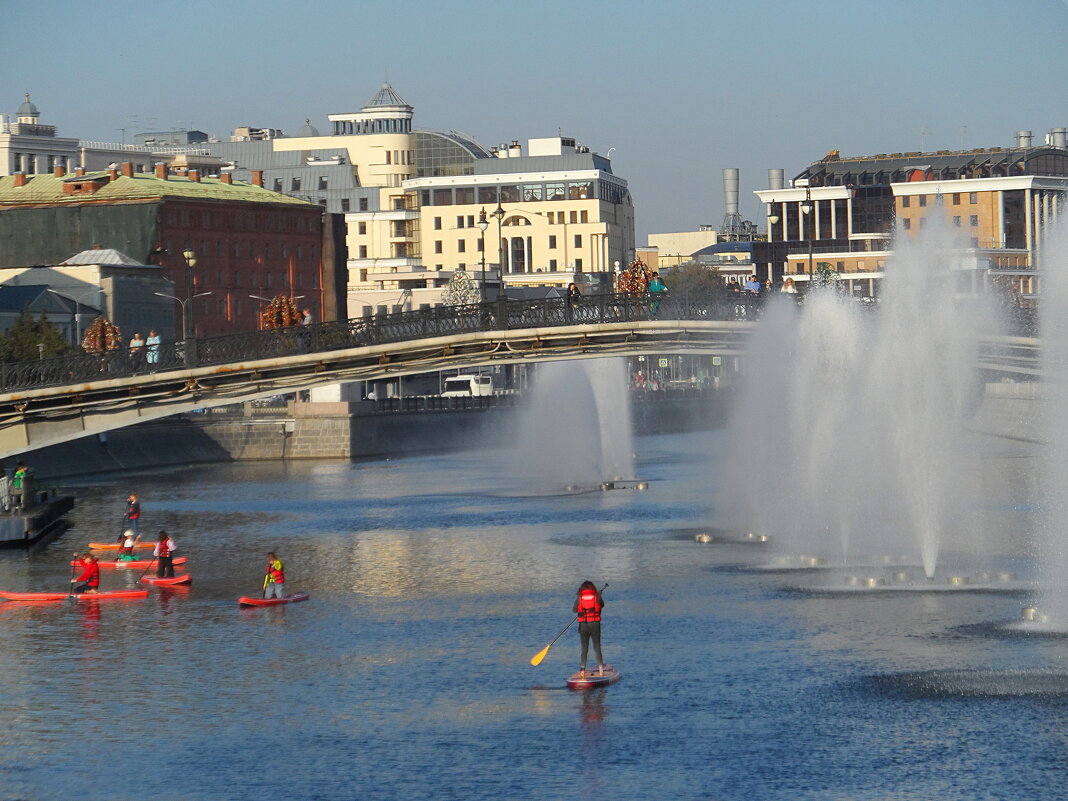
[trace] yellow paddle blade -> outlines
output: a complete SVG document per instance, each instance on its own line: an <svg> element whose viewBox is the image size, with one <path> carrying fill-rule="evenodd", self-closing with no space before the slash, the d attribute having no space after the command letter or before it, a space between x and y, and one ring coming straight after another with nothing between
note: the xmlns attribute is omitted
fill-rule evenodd
<svg viewBox="0 0 1068 801"><path fill-rule="evenodd" d="M546 646L533 657L531 658L530 662L532 666L538 666L543 660L547 654L552 644Z"/></svg>

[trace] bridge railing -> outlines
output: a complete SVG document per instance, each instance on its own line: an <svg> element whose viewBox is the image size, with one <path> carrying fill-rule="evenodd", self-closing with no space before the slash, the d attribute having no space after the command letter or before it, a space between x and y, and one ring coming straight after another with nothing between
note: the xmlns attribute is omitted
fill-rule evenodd
<svg viewBox="0 0 1068 801"><path fill-rule="evenodd" d="M306 353L321 353L358 347L486 331L629 322L659 318L667 320L753 320L760 307L760 298L743 293L700 295L668 293L660 299L623 293L533 300L506 299L461 306L438 306L428 309L284 328L245 332L148 346L132 351L125 348L0 365L0 392L69 385L137 375L281 357Z"/></svg>

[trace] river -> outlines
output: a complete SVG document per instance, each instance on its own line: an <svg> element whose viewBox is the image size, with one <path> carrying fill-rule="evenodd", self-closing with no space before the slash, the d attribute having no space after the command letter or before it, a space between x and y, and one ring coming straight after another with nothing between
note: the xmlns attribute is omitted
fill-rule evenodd
<svg viewBox="0 0 1068 801"><path fill-rule="evenodd" d="M0 588L15 590L63 589L69 584L69 554L91 540L116 537L127 492L142 496L145 531L172 531L195 579L191 589L152 590L148 600L46 604L0 603L0 799L443 799L984 799L1064 797L1068 698L1063 639L994 636L983 625L1017 616L1021 600L997 593L926 593L837 597L793 592L782 574L746 569L765 558L766 545L694 542L697 530L717 533L716 472L726 470L721 432L639 438L636 471L650 489L550 494L523 485L522 465L511 451L468 452L369 462L240 463L165 470L67 483L77 498L70 531L40 550L0 552ZM590 693L568 692L563 680L578 667L578 635L571 629L536 669L528 662L570 619L575 589L584 578L605 583L604 656L624 674L621 683ZM285 560L288 589L310 592L308 604L241 610L235 599L259 592L268 549ZM141 571L104 571L104 588L132 585Z"/></svg>

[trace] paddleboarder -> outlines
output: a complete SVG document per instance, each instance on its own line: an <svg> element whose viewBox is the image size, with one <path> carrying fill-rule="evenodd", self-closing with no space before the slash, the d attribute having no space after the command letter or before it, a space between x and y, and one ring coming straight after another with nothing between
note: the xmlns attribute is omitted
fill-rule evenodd
<svg viewBox="0 0 1068 801"><path fill-rule="evenodd" d="M71 578L71 584L76 585L71 589L71 594L96 594L100 583L100 570L96 556L90 552L83 555L77 553L73 554L82 568L82 574L76 578Z"/></svg>
<svg viewBox="0 0 1068 801"><path fill-rule="evenodd" d="M132 529L127 529L123 535L122 547L121 547L116 561L132 561L136 559L134 552L136 543L139 538L134 535Z"/></svg>
<svg viewBox="0 0 1068 801"><path fill-rule="evenodd" d="M158 578L169 577L175 577L173 562L173 553L176 548L175 540L166 532L162 530L158 532L158 540L153 550L153 554L158 560L156 574Z"/></svg>
<svg viewBox="0 0 1068 801"><path fill-rule="evenodd" d="M139 536L140 503L136 493L132 493L128 496L126 510L124 516L124 521L129 523L129 527L133 532L135 536ZM118 540L122 541L122 534Z"/></svg>
<svg viewBox="0 0 1068 801"><path fill-rule="evenodd" d="M267 553L268 560L264 584L264 592L263 597L268 598L275 597L280 599L284 597L284 569L282 561L278 558L274 552Z"/></svg>
<svg viewBox="0 0 1068 801"><path fill-rule="evenodd" d="M589 643L592 638L598 665L598 676L604 673L604 662L601 650L600 627L601 613L604 603L600 592L592 581L587 580L580 585L572 611L577 614L581 644L581 659L579 675L584 677L586 670Z"/></svg>

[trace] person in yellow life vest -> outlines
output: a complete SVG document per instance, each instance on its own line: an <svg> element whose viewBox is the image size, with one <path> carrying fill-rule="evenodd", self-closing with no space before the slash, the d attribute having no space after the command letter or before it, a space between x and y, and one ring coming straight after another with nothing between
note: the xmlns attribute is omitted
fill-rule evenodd
<svg viewBox="0 0 1068 801"><path fill-rule="evenodd" d="M590 640L592 639L598 664L598 675L603 674L604 664L601 649L601 625L601 611L604 605L603 598L593 582L587 580L583 582L578 590L576 599L572 611L577 614L579 623L579 631L581 642L581 652L580 675L585 675Z"/></svg>
<svg viewBox="0 0 1068 801"><path fill-rule="evenodd" d="M268 560L264 584L264 598L268 598L275 597L281 599L285 596L284 587L284 569L282 561L278 558L274 552L267 553Z"/></svg>

